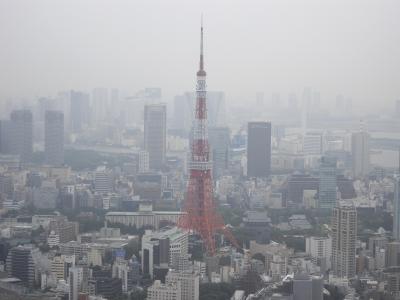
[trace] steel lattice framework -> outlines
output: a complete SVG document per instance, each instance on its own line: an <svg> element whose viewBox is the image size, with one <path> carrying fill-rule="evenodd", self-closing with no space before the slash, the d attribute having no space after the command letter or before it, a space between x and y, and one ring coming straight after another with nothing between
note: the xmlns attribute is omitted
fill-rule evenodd
<svg viewBox="0 0 400 300"><path fill-rule="evenodd" d="M184 208L186 214L181 217L178 223L180 227L198 234L201 238L209 255L214 255L216 248L215 241L215 237L218 232L222 233L234 246L238 246L236 241L231 233L225 226L222 218L216 211L213 196L212 165L208 140L206 92L206 73L204 69L203 40L203 24L201 30L200 53L200 67L197 76L195 117L193 127L193 134L191 144L191 158L189 164L189 168L190 176Z"/></svg>

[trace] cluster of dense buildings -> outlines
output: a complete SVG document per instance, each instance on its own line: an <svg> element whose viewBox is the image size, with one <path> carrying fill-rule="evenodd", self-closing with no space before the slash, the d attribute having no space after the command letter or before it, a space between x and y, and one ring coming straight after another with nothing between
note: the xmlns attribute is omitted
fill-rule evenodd
<svg viewBox="0 0 400 300"><path fill-rule="evenodd" d="M303 96L304 107L298 109L296 95L289 95L287 108L281 108L279 95L272 95L271 122L262 121L252 122L253 115L267 119L261 112L244 109L233 114L231 123L242 127L234 132L227 126L224 92L208 92L208 109L204 105L205 87L198 86L197 95L204 106L204 111L198 107L195 93L186 93L174 98L174 119L168 118L167 105L161 101L161 90L157 88L146 89L133 96L123 96L115 89L95 88L92 95L77 91L62 92L55 99L41 98L32 109L18 109L12 105L5 110L11 117L0 122L0 281L0 288L25 296L54 299L84 300L121 299L139 294L149 300L199 300L202 285L208 283L224 283L233 288L232 300L320 300L336 292L343 294L346 300L370 297L373 292L396 299L400 299L400 174L393 175L395 167L381 168L371 162L372 146L382 143L387 147L397 143L396 139L375 137L362 126L356 130L344 130L342 126L330 126L337 116L329 115L321 122L320 95L307 89ZM176 227L185 215L183 202L189 180L188 165L197 161L196 180L204 180L202 171L209 170L212 162L212 182L218 204L226 213L227 225L241 244L238 249L218 234L216 238L216 254L204 253L204 243L195 233ZM68 166L66 152L72 150L100 154L104 161L97 161L90 167L78 165ZM393 217L393 228L372 230L364 225L374 213ZM351 101L338 96L336 107L338 111L351 109ZM264 108L263 94L257 94L257 108ZM200 76L205 75L202 58ZM344 122L352 122L347 113Z"/></svg>

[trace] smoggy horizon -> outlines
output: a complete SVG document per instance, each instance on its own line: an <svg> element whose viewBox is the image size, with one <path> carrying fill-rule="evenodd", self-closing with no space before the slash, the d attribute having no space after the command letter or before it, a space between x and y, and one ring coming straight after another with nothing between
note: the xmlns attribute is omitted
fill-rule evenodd
<svg viewBox="0 0 400 300"><path fill-rule="evenodd" d="M395 100L400 99L400 59L397 54L400 43L400 21L397 17L400 5L397 1L304 1L300 4L296 1L220 1L216 3L209 1L190 3L175 0L169 1L136 2L124 1L5 1L0 3L0 65L0 98L2 102L22 97L34 100L38 97L55 95L58 91L72 89L91 91L95 87L115 87L133 93L146 87L160 87L163 91L163 100L170 101L174 95L193 90L195 85L195 73L198 67L200 15L204 14L205 38L205 66L208 76L208 90L223 90L227 95L227 105L254 102L256 92L263 91L267 97L274 93L280 93L282 98L293 92L300 98L305 86L321 93L321 101L327 105L334 103L337 94L353 99L354 106L373 111L383 108L392 109Z"/></svg>

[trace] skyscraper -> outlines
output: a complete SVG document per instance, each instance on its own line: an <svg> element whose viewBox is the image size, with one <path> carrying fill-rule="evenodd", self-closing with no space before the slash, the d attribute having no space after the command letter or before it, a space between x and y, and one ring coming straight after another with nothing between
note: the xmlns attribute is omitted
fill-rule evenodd
<svg viewBox="0 0 400 300"><path fill-rule="evenodd" d="M24 163L32 161L33 147L33 121L32 112L29 110L14 110L11 114L11 145L10 149L11 153L15 154L20 156L20 160Z"/></svg>
<svg viewBox="0 0 400 300"><path fill-rule="evenodd" d="M393 224L393 237L396 241L400 241L400 149L399 151L399 173L394 176L394 184L395 182L394 191L394 205Z"/></svg>
<svg viewBox="0 0 400 300"><path fill-rule="evenodd" d="M357 212L352 203L347 203L341 200L333 210L331 222L332 230L332 269L335 276L342 278L354 278L356 271L356 250L357 228Z"/></svg>
<svg viewBox="0 0 400 300"><path fill-rule="evenodd" d="M64 164L64 114L60 111L46 111L45 114L45 160L47 164L52 165L58 166Z"/></svg>
<svg viewBox="0 0 400 300"><path fill-rule="evenodd" d="M227 170L229 162L230 137L230 129L226 127L213 127L209 129L209 137L210 149L212 153L213 165L213 175L215 179L222 175L224 170Z"/></svg>
<svg viewBox="0 0 400 300"><path fill-rule="evenodd" d="M247 157L247 175L250 177L267 177L270 175L271 167L271 123L267 122L249 122L248 125Z"/></svg>
<svg viewBox="0 0 400 300"><path fill-rule="evenodd" d="M108 100L109 97L107 88L96 88L93 90L92 97L92 121L96 124L97 124L106 120L107 116Z"/></svg>
<svg viewBox="0 0 400 300"><path fill-rule="evenodd" d="M0 152L3 153L10 153L11 149L12 137L12 130L11 121L9 120L0 120Z"/></svg>
<svg viewBox="0 0 400 300"><path fill-rule="evenodd" d="M210 127L215 127L226 126L226 122L225 103L225 93L221 91L210 91L207 93L208 103L208 123Z"/></svg>
<svg viewBox="0 0 400 300"><path fill-rule="evenodd" d="M145 149L149 154L149 168L152 170L160 170L163 166L165 161L166 147L166 104L152 104L150 105L145 105L144 114L144 145Z"/></svg>
<svg viewBox="0 0 400 300"><path fill-rule="evenodd" d="M337 195L337 165L336 167L337 161L335 157L322 156L319 171L319 200L318 205L319 209L332 209L336 205Z"/></svg>
<svg viewBox="0 0 400 300"><path fill-rule="evenodd" d="M369 174L370 162L369 152L370 148L369 143L370 137L368 133L362 130L352 134L352 155L353 175L355 178L359 178L364 177Z"/></svg>
<svg viewBox="0 0 400 300"><path fill-rule="evenodd" d="M81 92L75 91L70 91L70 120L65 120L70 122L70 127L73 132L79 132L82 130L83 126L88 124L90 118L89 114L90 110L89 99L89 94Z"/></svg>
<svg viewBox="0 0 400 300"><path fill-rule="evenodd" d="M187 92L183 94L175 96L174 101L174 109L173 128L181 130L186 134L188 134L192 125L193 119L193 109L195 98L191 93Z"/></svg>

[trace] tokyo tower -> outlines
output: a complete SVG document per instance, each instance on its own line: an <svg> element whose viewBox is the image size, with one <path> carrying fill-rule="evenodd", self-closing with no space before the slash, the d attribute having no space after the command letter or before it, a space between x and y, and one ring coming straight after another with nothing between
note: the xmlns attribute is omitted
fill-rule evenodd
<svg viewBox="0 0 400 300"><path fill-rule="evenodd" d="M200 59L199 70L197 74L195 117L193 127L193 133L191 147L191 156L189 164L189 169L190 175L187 192L187 196L184 205L184 211L187 213L181 217L178 223L181 228L192 231L200 236L203 241L208 255L214 255L216 250L215 239L216 233L222 233L237 248L237 244L232 234L225 226L222 218L216 211L213 196L212 165L208 140L206 88L206 73L204 69L203 36L203 25L201 25L200 54Z"/></svg>

